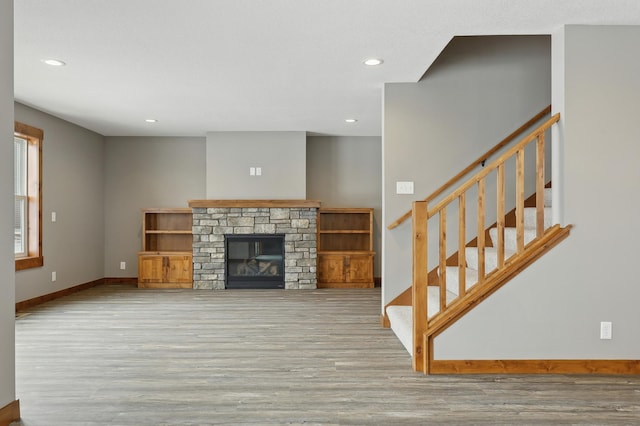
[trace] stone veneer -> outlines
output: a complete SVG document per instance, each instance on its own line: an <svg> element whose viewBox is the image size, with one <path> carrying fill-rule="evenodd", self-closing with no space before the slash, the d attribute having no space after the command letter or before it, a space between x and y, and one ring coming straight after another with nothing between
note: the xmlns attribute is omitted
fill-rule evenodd
<svg viewBox="0 0 640 426"><path fill-rule="evenodd" d="M285 268L285 289L315 289L317 284L316 273L317 243L317 208L311 207L193 207L193 287L197 289L225 289L225 235L268 234L284 234Z"/></svg>

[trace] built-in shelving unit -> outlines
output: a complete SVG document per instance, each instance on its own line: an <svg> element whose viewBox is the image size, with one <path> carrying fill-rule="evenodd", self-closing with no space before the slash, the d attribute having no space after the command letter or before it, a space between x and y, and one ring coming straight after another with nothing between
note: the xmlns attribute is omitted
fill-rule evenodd
<svg viewBox="0 0 640 426"><path fill-rule="evenodd" d="M193 284L192 265L192 216L192 210L188 208L156 208L154 209L144 209L142 215L142 250L138 255L138 287L151 288L192 288Z"/></svg>
<svg viewBox="0 0 640 426"><path fill-rule="evenodd" d="M317 284L319 288L338 287L374 287L373 268L373 208L319 208L318 213L318 245Z"/></svg>

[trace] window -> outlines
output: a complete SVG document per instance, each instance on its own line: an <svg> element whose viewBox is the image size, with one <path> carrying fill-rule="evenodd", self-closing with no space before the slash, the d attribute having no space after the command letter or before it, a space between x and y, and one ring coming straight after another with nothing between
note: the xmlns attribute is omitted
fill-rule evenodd
<svg viewBox="0 0 640 426"><path fill-rule="evenodd" d="M27 172L26 151L28 141L22 137L14 136L15 161L14 170L15 194L15 225L14 229L15 249L15 255L19 258L28 256L27 212Z"/></svg>
<svg viewBox="0 0 640 426"><path fill-rule="evenodd" d="M43 131L39 129L20 123L16 122L14 130L14 144L15 160L14 164L15 212L14 240L15 254L15 270L20 270L42 266L43 262L42 249L42 217L41 213L42 201L42 149Z"/></svg>

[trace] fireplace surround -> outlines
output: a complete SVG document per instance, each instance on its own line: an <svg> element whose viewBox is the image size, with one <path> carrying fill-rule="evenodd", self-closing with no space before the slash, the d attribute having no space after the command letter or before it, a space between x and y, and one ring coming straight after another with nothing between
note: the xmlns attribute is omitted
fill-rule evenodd
<svg viewBox="0 0 640 426"><path fill-rule="evenodd" d="M226 254L226 236L269 235L282 235L284 239L284 289L315 289L317 284L316 273L317 247L317 211L321 202L312 200L191 200L188 205L192 208L193 218L193 287L199 289L209 289L222 290L227 287L227 271L225 266Z"/></svg>

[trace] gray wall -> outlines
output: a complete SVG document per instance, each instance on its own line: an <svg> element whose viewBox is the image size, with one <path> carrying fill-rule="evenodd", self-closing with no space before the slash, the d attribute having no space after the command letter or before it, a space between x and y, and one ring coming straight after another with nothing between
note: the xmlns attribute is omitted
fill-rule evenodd
<svg viewBox="0 0 640 426"><path fill-rule="evenodd" d="M14 114L13 95L13 0L0 0L0 55L3 59L0 63L0 233L3 237L0 246L0 335L2 339L0 346L0 408L15 400L15 322L14 318L15 292L14 273L15 265L13 249L14 192L13 181L13 118Z"/></svg>
<svg viewBox="0 0 640 426"><path fill-rule="evenodd" d="M461 37L453 39L420 82L386 84L384 90L383 167L383 306L411 285L411 220L390 231L385 228L410 208L413 200L423 199L478 157L550 103L551 83L550 38L545 36L515 36L511 37ZM414 181L415 195L396 195L396 181Z"/></svg>
<svg viewBox="0 0 640 426"><path fill-rule="evenodd" d="M438 338L435 346L437 359L503 359L507 358L596 359L639 359L640 349L637 328L640 318L637 302L640 298L640 288L634 278L637 274L635 257L640 224L637 219L639 170L636 163L640 155L640 137L638 95L640 91L640 57L632 54L640 43L640 27L568 26L554 36L554 106L562 115L559 133L564 139L558 141L559 165L553 178L554 189L563 200L564 210L560 215L567 223L575 225L568 238ZM599 340L600 321L612 321L613 340ZM555 182L563 182L559 189Z"/></svg>
<svg viewBox="0 0 640 426"><path fill-rule="evenodd" d="M117 137L106 137L105 171L105 242L104 277L137 277L137 252L142 249L141 232L142 209L161 207L188 207L188 200L205 198L205 138ZM126 262L126 270L119 270L121 260Z"/></svg>
<svg viewBox="0 0 640 426"><path fill-rule="evenodd" d="M208 198L205 193L205 158L206 138L178 138L106 137L105 170L105 277L137 277L137 253L141 248L141 209L151 207L187 207L188 200ZM379 237L380 218L381 157L380 138L355 138L309 137L306 150L306 167L307 199L321 199L324 206L343 207L372 207L376 209L376 232ZM248 173L244 160L228 162L227 166L234 170L240 168ZM249 198L239 193L229 193L227 198ZM121 261L126 261L127 269L123 271L118 268ZM266 198L277 198L276 193L266 192ZM379 238L377 238L375 250L379 253ZM260 165L266 162L246 164Z"/></svg>
<svg viewBox="0 0 640 426"><path fill-rule="evenodd" d="M207 135L206 198L211 199L306 199L306 174L305 170L306 148L306 132L209 132ZM249 176L250 167L262 167L262 176Z"/></svg>
<svg viewBox="0 0 640 426"><path fill-rule="evenodd" d="M103 278L104 246L104 140L102 136L70 123L26 106L15 103L15 120L44 130L43 151L43 245L44 267L16 272L16 301L25 300L80 284ZM57 271L57 282L50 281L52 271ZM51 222L51 214L54 210L57 214L57 222Z"/></svg>
<svg viewBox="0 0 640 426"><path fill-rule="evenodd" d="M381 137L307 137L307 198L322 200L322 207L363 207L374 208L374 249L376 253L374 275L380 278L381 250L381 228L382 224L381 209L381 185L382 181L381 160Z"/></svg>

